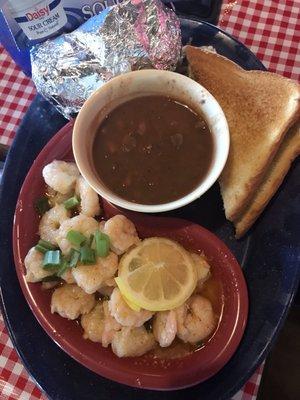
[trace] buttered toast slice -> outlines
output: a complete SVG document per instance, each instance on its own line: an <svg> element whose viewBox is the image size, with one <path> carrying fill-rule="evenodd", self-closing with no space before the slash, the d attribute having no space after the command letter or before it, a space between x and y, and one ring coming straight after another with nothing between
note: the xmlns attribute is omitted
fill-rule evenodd
<svg viewBox="0 0 300 400"><path fill-rule="evenodd" d="M253 224L262 212L279 187L288 171L293 161L300 153L300 123L299 123L290 128L281 144L266 173L261 184L256 191L248 206L238 220L234 221L236 229L236 237L239 238L244 235Z"/></svg>
<svg viewBox="0 0 300 400"><path fill-rule="evenodd" d="M244 210L251 204L251 200L259 186L289 127L293 125L300 115L300 85L293 81L273 73L261 71L246 71L225 57L203 49L190 46L186 46L186 54L189 65L189 70L192 77L212 93L222 107L228 122L231 142L228 160L219 180L227 219L234 221L241 221Z"/></svg>

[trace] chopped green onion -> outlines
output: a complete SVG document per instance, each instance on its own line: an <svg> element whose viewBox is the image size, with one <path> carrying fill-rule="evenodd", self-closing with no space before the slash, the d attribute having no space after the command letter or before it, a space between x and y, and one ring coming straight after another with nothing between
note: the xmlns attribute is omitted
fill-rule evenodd
<svg viewBox="0 0 300 400"><path fill-rule="evenodd" d="M60 267L61 263L61 254L60 250L50 250L45 253L43 263L43 268L46 269L56 268Z"/></svg>
<svg viewBox="0 0 300 400"><path fill-rule="evenodd" d="M105 240L98 240L100 241L96 242L96 247L97 255L100 257L107 257L107 256L109 253L109 243Z"/></svg>
<svg viewBox="0 0 300 400"><path fill-rule="evenodd" d="M84 235L79 232L74 230L70 230L67 234L66 238L67 238L70 243L76 246L80 246L81 244L85 242L86 239Z"/></svg>
<svg viewBox="0 0 300 400"><path fill-rule="evenodd" d="M79 203L79 199L75 196L72 197L68 199L63 203L66 209L69 210L74 208L78 206L80 202Z"/></svg>
<svg viewBox="0 0 300 400"><path fill-rule="evenodd" d="M47 276L42 279L42 282L54 282L54 281L58 282L59 280L59 278L55 275L49 275L51 276Z"/></svg>
<svg viewBox="0 0 300 400"><path fill-rule="evenodd" d="M45 195L37 200L35 204L35 208L38 214L41 216L51 208L47 197Z"/></svg>
<svg viewBox="0 0 300 400"><path fill-rule="evenodd" d="M56 250L57 248L57 246L52 244L51 242L44 240L40 239L38 243L38 245L39 245L49 250Z"/></svg>
<svg viewBox="0 0 300 400"><path fill-rule="evenodd" d="M69 262L69 263L70 268L75 268L77 265L80 258L80 252L74 249L71 249L70 257Z"/></svg>
<svg viewBox="0 0 300 400"><path fill-rule="evenodd" d="M95 241L96 253L98 257L106 257L109 253L110 245L110 241L109 236L99 231L98 230L95 234Z"/></svg>
<svg viewBox="0 0 300 400"><path fill-rule="evenodd" d="M95 251L88 246L86 245L84 245L80 250L80 260L82 264L87 265L91 264L95 264L96 260L95 253Z"/></svg>
<svg viewBox="0 0 300 400"><path fill-rule="evenodd" d="M35 246L35 250L39 251L39 252L44 254L49 250L47 249L42 246L38 244Z"/></svg>
<svg viewBox="0 0 300 400"><path fill-rule="evenodd" d="M61 265L59 269L56 273L57 276L59 277L63 275L70 267L66 259L63 259L61 263Z"/></svg>
<svg viewBox="0 0 300 400"><path fill-rule="evenodd" d="M56 246L49 242L41 239L35 247L36 250L44 254L49 250L56 250L57 248Z"/></svg>
<svg viewBox="0 0 300 400"><path fill-rule="evenodd" d="M87 241L87 245L91 247L92 247L92 244L94 239L94 235L92 233Z"/></svg>

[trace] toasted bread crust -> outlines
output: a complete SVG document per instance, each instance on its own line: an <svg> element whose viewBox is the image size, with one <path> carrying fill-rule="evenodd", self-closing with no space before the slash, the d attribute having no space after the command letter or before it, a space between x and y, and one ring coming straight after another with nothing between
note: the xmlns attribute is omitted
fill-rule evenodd
<svg viewBox="0 0 300 400"><path fill-rule="evenodd" d="M231 145L228 160L219 180L227 219L234 221L240 217L250 201L261 182L287 131L298 119L300 115L300 85L293 81L270 72L260 71L246 71L228 59L215 53L190 46L186 46L185 52L189 63L189 67L195 80L208 89L214 96L222 107L228 122L231 139Z"/></svg>
<svg viewBox="0 0 300 400"><path fill-rule="evenodd" d="M289 131L286 135L266 174L265 175L262 183L257 190L249 205L239 219L234 222L236 229L236 237L238 238L242 237L253 224L262 212L281 184L288 171L293 161L300 153L300 123L296 123Z"/></svg>

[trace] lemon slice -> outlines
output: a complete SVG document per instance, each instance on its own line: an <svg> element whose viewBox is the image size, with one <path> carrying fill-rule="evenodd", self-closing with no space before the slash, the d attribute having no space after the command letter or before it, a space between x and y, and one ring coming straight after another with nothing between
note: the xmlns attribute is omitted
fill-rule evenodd
<svg viewBox="0 0 300 400"><path fill-rule="evenodd" d="M125 254L120 260L118 276L116 279L117 284L122 294L132 305L152 311L158 311L169 310L177 307L184 303L190 296L196 287L197 279L196 269L193 261L190 255L182 246L171 240L157 237L146 239L137 246Z"/></svg>
<svg viewBox="0 0 300 400"><path fill-rule="evenodd" d="M141 309L142 308L131 301L124 295L124 290L122 293L122 290L120 288L121 286L123 289L122 280L118 277L116 277L115 280L120 290L123 298L126 303L133 311L138 311L138 313Z"/></svg>

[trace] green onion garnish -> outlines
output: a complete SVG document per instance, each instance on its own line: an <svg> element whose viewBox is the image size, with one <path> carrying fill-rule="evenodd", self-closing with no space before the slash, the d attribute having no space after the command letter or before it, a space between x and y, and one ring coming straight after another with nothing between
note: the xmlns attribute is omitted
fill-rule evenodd
<svg viewBox="0 0 300 400"><path fill-rule="evenodd" d="M74 230L70 230L67 234L66 238L67 238L70 243L76 246L80 246L81 244L85 242L86 239L84 235L79 232Z"/></svg>
<svg viewBox="0 0 300 400"><path fill-rule="evenodd" d="M47 276L42 279L42 282L55 282L53 281L59 282L59 278L55 275L49 275L51 276Z"/></svg>
<svg viewBox="0 0 300 400"><path fill-rule="evenodd" d="M44 240L40 239L38 243L38 245L39 245L49 250L56 250L57 248L57 246L52 244L51 242Z"/></svg>
<svg viewBox="0 0 300 400"><path fill-rule="evenodd" d="M79 199L75 196L72 197L68 199L63 203L66 209L69 210L74 208L78 206L80 202L79 203Z"/></svg>
<svg viewBox="0 0 300 400"><path fill-rule="evenodd" d="M61 265L59 269L56 273L57 276L59 277L65 273L70 267L66 259L63 259L61 263Z"/></svg>
<svg viewBox="0 0 300 400"><path fill-rule="evenodd" d="M80 260L82 264L87 265L95 264L96 260L95 253L95 251L88 246L86 245L84 245L80 250Z"/></svg>
<svg viewBox="0 0 300 400"><path fill-rule="evenodd" d="M41 239L35 247L36 250L44 254L49 250L56 250L57 248L58 247L49 242Z"/></svg>
<svg viewBox="0 0 300 400"><path fill-rule="evenodd" d="M108 253L109 255L109 251L110 245L109 247L109 242L105 240L98 240L100 241L96 242L96 247L97 255L102 258L107 257Z"/></svg>
<svg viewBox="0 0 300 400"><path fill-rule="evenodd" d="M80 258L80 252L74 249L71 249L70 257L69 260L69 264L70 268L75 268L77 265Z"/></svg>
<svg viewBox="0 0 300 400"><path fill-rule="evenodd" d="M92 233L87 241L87 245L91 247L92 247L92 244L94 239L94 235Z"/></svg>
<svg viewBox="0 0 300 400"><path fill-rule="evenodd" d="M47 249L42 246L38 244L35 246L35 250L39 251L39 252L44 254L49 250Z"/></svg>
<svg viewBox="0 0 300 400"><path fill-rule="evenodd" d="M47 197L45 195L37 200L35 204L35 208L38 214L41 216L51 208Z"/></svg>
<svg viewBox="0 0 300 400"><path fill-rule="evenodd" d="M95 234L95 241L96 253L98 257L106 257L109 253L110 245L110 241L109 236L99 231L98 230Z"/></svg>
<svg viewBox="0 0 300 400"><path fill-rule="evenodd" d="M61 263L61 254L60 250L50 250L45 253L43 263L43 268L46 269L56 268L60 267Z"/></svg>

